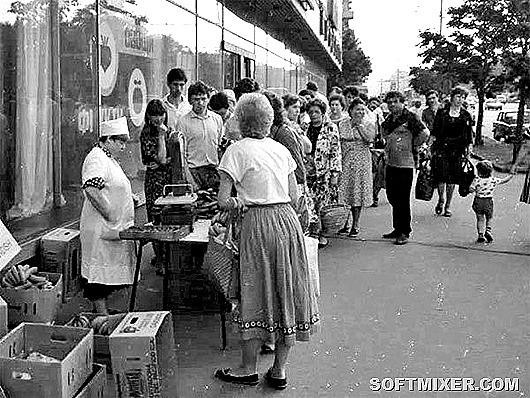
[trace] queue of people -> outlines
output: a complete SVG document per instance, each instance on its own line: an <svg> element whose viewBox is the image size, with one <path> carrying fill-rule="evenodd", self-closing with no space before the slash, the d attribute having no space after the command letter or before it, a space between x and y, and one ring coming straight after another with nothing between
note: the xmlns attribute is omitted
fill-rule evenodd
<svg viewBox="0 0 530 398"><path fill-rule="evenodd" d="M257 362L260 348L274 354L274 362L264 378L271 387L282 390L287 387L286 365L291 348L296 340L307 341L319 326L320 316L314 288L310 282L304 234L318 238L321 249L329 244L322 227L322 210L330 204L345 204L350 211L338 233L354 237L361 234L361 209L378 205L379 191L384 187L391 208L392 230L382 236L398 245L407 244L411 234L411 191L420 148L427 146L432 150L434 183L438 186L438 202L433 211L450 218L454 184L458 184L460 159L470 154L473 133L470 114L461 106L467 92L459 86L452 90L448 107L439 107L436 91L427 92L428 108L421 112L406 109L404 96L398 91L388 92L383 100L387 107L383 110L379 97L368 98L355 87L335 87L327 100L312 81L298 95L288 94L281 97L260 88L255 80L245 77L231 89L210 94L210 88L200 81L192 83L184 94L187 77L181 69L173 69L167 74L168 96L151 100L146 109L144 126L140 136L142 162L146 166L145 189L148 220L152 221L154 200L161 196L164 185L172 183L175 161L181 166L182 177L196 189L216 189L220 209L243 214L239 245L239 303L235 319L240 331L242 360L239 367L218 369L214 376L226 382L248 385L258 385ZM101 124L99 141L84 161L82 175L85 201L81 218L81 236L83 248L82 276L87 279L85 294L92 302L96 313L108 314L106 300L113 291L133 283L134 247L130 241L119 241L119 231L132 226L134 219L134 198L129 181L115 158L128 139L127 121L122 118ZM473 205L477 218L478 241L492 241L491 219L493 214L492 196L495 186L509 180L492 178L490 164L479 164L478 175L469 188L476 196ZM162 248L155 246L153 264L161 270ZM176 144L180 149L180 159L171 158L168 148Z"/></svg>

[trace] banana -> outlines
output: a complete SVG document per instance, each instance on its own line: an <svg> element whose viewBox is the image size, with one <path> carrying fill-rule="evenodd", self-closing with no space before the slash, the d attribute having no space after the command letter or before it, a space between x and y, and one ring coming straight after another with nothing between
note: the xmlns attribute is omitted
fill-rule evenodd
<svg viewBox="0 0 530 398"><path fill-rule="evenodd" d="M33 283L38 284L43 282L47 282L48 280L47 278L43 276L39 276L34 274L30 274L27 279L29 281Z"/></svg>
<svg viewBox="0 0 530 398"><path fill-rule="evenodd" d="M26 270L26 274L29 276L34 274L38 272L38 267L31 267Z"/></svg>
<svg viewBox="0 0 530 398"><path fill-rule="evenodd" d="M19 285L14 288L14 290L25 290L30 288L34 285L30 282L26 282L26 283Z"/></svg>
<svg viewBox="0 0 530 398"><path fill-rule="evenodd" d="M2 279L2 283L3 287L9 288L13 288L14 286L6 277L5 275Z"/></svg>
<svg viewBox="0 0 530 398"><path fill-rule="evenodd" d="M19 285L21 282L17 267L13 265L9 270L8 273L11 277L13 281L13 285Z"/></svg>
<svg viewBox="0 0 530 398"><path fill-rule="evenodd" d="M4 275L3 280L5 282L6 282L13 287L14 286L17 284L17 278L16 280L12 274L13 273L8 272Z"/></svg>
<svg viewBox="0 0 530 398"><path fill-rule="evenodd" d="M20 279L20 283L25 283L26 281L26 273L24 269L24 266L19 264L17 267Z"/></svg>

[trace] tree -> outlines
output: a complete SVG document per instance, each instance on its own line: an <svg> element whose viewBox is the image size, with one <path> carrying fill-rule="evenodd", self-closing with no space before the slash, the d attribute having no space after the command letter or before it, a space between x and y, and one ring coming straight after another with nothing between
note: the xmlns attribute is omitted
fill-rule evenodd
<svg viewBox="0 0 530 398"><path fill-rule="evenodd" d="M502 59L502 54L510 47L510 37L506 33L507 0L466 0L463 5L456 7L451 7L448 12L449 18L448 26L453 29L448 38L432 32L426 31L419 35L423 39L419 46L425 49L420 55L423 59L423 63L432 65L431 69L441 74L451 74L458 81L467 83L471 82L476 89L479 102L475 143L479 145L483 144L482 131L482 126L484 111L483 107L486 92L496 80L495 68Z"/></svg>
<svg viewBox="0 0 530 398"><path fill-rule="evenodd" d="M429 90L433 89L441 93L447 93L453 85L457 83L451 75L446 74L442 75L428 68L416 67L411 67L409 75L412 76L410 83L411 87L418 93L425 95Z"/></svg>
<svg viewBox="0 0 530 398"><path fill-rule="evenodd" d="M331 75L328 81L328 86L341 86L357 84L364 82L368 76L372 71L371 60L363 51L358 40L355 36L354 31L345 26L343 29L342 42L343 67L341 72Z"/></svg>

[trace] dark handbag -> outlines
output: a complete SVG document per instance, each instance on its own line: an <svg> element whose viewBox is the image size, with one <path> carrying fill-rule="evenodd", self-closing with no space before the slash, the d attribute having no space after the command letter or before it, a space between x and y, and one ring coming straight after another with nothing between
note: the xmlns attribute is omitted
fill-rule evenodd
<svg viewBox="0 0 530 398"><path fill-rule="evenodd" d="M461 171L460 175L458 192L461 197L466 197L470 192L470 187L475 177L475 172L474 167L468 157L465 157L461 163Z"/></svg>
<svg viewBox="0 0 530 398"><path fill-rule="evenodd" d="M530 167L526 174L525 180L523 186L520 197L520 202L530 204Z"/></svg>
<svg viewBox="0 0 530 398"><path fill-rule="evenodd" d="M419 171L415 188L415 198L419 200L429 201L432 199L434 192L434 187L431 163L432 157L429 149L421 147L418 153L419 162Z"/></svg>

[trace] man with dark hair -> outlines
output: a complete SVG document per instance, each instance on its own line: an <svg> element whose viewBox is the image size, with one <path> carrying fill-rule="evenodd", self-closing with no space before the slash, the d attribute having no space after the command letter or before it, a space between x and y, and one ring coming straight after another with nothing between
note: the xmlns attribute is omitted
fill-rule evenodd
<svg viewBox="0 0 530 398"><path fill-rule="evenodd" d="M438 98L438 94L436 90L430 90L425 94L426 100L426 104L427 106L422 112L421 118L431 133L433 129L435 116L440 105Z"/></svg>
<svg viewBox="0 0 530 398"><path fill-rule="evenodd" d="M233 89L236 99L237 101L244 94L246 93L259 92L260 90L259 84L254 79L247 77L245 77L238 81L235 85Z"/></svg>
<svg viewBox="0 0 530 398"><path fill-rule="evenodd" d="M228 120L232 114L230 111L230 104L228 96L225 92L217 92L211 96L208 105L209 109L210 109L222 117L224 123Z"/></svg>
<svg viewBox="0 0 530 398"><path fill-rule="evenodd" d="M410 197L415 165L415 154L419 146L427 141L430 133L418 116L406 109L404 105L405 97L399 92L390 90L385 97L390 113L382 125L382 134L386 141L385 149L387 162L386 171L386 190L388 201L392 207L393 231L382 236L387 239L395 239L395 244L402 245L407 244L411 231L411 220Z"/></svg>
<svg viewBox="0 0 530 398"><path fill-rule="evenodd" d="M192 108L184 96L184 88L187 82L187 78L185 72L179 68L172 68L167 75L167 85L169 89L169 93L163 98L163 103L168 115L168 127L175 129L177 121L180 117Z"/></svg>
<svg viewBox="0 0 530 398"><path fill-rule="evenodd" d="M223 122L221 116L207 109L209 89L203 82L199 81L189 86L188 93L188 101L190 102L192 109L178 120L177 125L177 132L183 137L184 156L184 160L189 171L187 178L195 189L207 189L212 188L217 189L219 185L219 176L217 172L217 167L219 163L219 159L218 152L223 133Z"/></svg>

